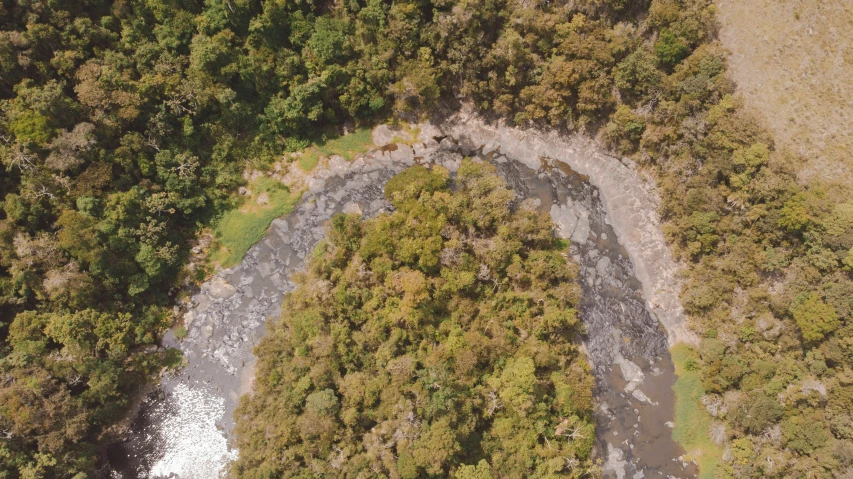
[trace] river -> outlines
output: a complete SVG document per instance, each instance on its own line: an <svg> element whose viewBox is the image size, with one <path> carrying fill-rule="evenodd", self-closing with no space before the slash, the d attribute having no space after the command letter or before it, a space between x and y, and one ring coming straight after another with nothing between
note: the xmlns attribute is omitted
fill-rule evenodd
<svg viewBox="0 0 853 479"><path fill-rule="evenodd" d="M381 146L349 163L335 157L300 181L308 190L292 214L274 221L265 239L251 249L239 266L218 273L195 293L184 319L189 335L180 342L167 333L163 345L181 348L187 365L177 372L164 375L158 388L145 401L126 441L109 448L112 477L129 479L170 477L212 479L221 476L238 452L228 447L228 438L234 426L232 415L240 395L250 392L254 361L252 350L264 333L266 321L278 315L283 296L294 287L289 279L324 234L324 222L342 210L372 216L389 207L382 197L383 184L395 174L415 162L443 165L454 171L464 154L495 164L519 199L532 198L554 218L560 236L571 239L573 256L581 266L583 341L596 378L598 453L603 457L605 478L695 477L695 465L681 461L682 451L672 438L674 372L667 346L691 340L678 299L677 271L660 232L653 190L630 163L607 155L582 136L568 138L489 125L470 114L459 113L435 126L423 123L418 144L387 144L395 134L384 127L375 132L374 141Z"/></svg>

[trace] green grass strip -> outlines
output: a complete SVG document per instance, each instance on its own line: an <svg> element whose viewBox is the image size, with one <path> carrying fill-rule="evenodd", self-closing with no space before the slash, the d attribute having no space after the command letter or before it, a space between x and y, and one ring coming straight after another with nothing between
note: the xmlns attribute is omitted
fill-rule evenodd
<svg viewBox="0 0 853 479"><path fill-rule="evenodd" d="M267 177L263 177L251 182L248 186L253 193L253 197L245 199L240 207L227 211L216 224L215 233L218 245L211 257L212 262L226 268L236 265L241 261L248 250L265 236L267 229L273 220L292 211L301 195L297 193L292 193L286 186L275 180ZM257 198L262 193L266 193L269 199L267 205L257 205Z"/></svg>
<svg viewBox="0 0 853 479"><path fill-rule="evenodd" d="M675 427L673 433L674 438L686 451L685 460L696 460L700 469L700 479L713 479L715 471L722 457L722 449L710 440L709 433L712 420L701 401L704 393L700 372L698 368L699 360L698 355L692 347L683 344L679 344L670 349L677 376L676 382L673 387L676 399L675 410Z"/></svg>
<svg viewBox="0 0 853 479"><path fill-rule="evenodd" d="M297 165L305 171L310 171L318 164L320 157L329 157L333 155L338 155L342 157L347 161L351 161L357 154L362 153L368 150L373 146L370 128L360 128L347 135L326 140L320 141L305 149L302 155L298 160Z"/></svg>

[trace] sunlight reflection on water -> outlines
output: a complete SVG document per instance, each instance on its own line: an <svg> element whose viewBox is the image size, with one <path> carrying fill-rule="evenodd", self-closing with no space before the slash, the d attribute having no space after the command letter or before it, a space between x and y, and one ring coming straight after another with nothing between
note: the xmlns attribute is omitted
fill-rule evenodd
<svg viewBox="0 0 853 479"><path fill-rule="evenodd" d="M167 477L179 477L183 479L209 479L222 476L227 464L237 458L237 450L228 448L225 436L215 423L222 418L225 412L223 397L211 394L203 389L193 388L183 384L177 384L168 399L149 412L151 423L157 425L158 429L150 433L159 436L160 446L157 450L162 451L162 457L156 458L150 473L151 478Z"/></svg>

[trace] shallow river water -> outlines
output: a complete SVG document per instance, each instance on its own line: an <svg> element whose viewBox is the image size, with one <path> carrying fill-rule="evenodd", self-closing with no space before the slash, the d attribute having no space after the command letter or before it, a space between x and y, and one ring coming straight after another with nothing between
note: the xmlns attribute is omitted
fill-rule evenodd
<svg viewBox="0 0 853 479"><path fill-rule="evenodd" d="M305 258L324 234L324 223L334 214L344 211L373 216L389 207L382 198L382 188L390 177L415 162L443 165L454 171L464 154L493 163L520 199L531 198L554 218L560 236L571 239L573 256L581 266L582 305L581 318L585 326L584 343L596 378L597 432L606 477L635 479L696 476L695 466L681 462L682 450L672 441L674 371L668 351L667 332L650 309L625 246L620 244L599 190L558 158L542 158L537 167L505 155L499 144L476 145L444 135L428 134L413 149L404 145L392 145L370 152L352 163L334 161L314 173L301 203L289 216L274 221L265 239L250 250L241 265L218 274L200 288L184 318L190 336L179 343L168 334L163 343L183 350L188 366L163 377L157 390L146 399L126 441L110 447L109 456L113 478L158 478L171 477L209 479L224 476L228 464L239 452L229 448L228 439L234 425L232 415L239 396L251 390L253 363L252 349L264 333L265 321L278 315L284 293L294 288L289 275L303 266Z"/></svg>

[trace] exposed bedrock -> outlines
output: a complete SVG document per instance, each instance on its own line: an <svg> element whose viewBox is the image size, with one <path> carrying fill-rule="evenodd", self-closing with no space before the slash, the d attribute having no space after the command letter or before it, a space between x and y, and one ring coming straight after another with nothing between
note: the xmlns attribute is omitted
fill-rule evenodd
<svg viewBox="0 0 853 479"><path fill-rule="evenodd" d="M586 330L584 344L596 375L598 434L607 477L638 479L644 477L694 477L695 466L681 462L682 452L672 439L674 373L667 346L682 341L692 342L678 298L678 269L666 247L657 217L655 192L628 162L609 156L584 137L564 137L489 125L474 116L461 112L438 126L423 124L415 145L390 144L396 133L387 127L377 129L374 142L384 148L362 155L350 164L334 157L307 176L289 179L308 190L297 208L288 216L274 221L265 239L251 249L239 266L220 272L199 289L183 319L189 336L180 343L168 335L163 342L184 351L188 366L163 378L158 393L149 397L133 427L131 438L110 451L116 477L173 477L210 479L217 476L237 452L228 448L228 437L233 428L232 414L240 395L251 391L254 358L251 350L265 332L265 321L278 316L284 294L294 287L290 279L323 235L325 222L338 212L357 212L370 217L388 208L381 191L389 178L413 163L441 164L454 171L464 155L494 163L520 199L531 198L541 210L551 213L560 236L572 239L572 253L580 265L584 295L581 314Z"/></svg>

